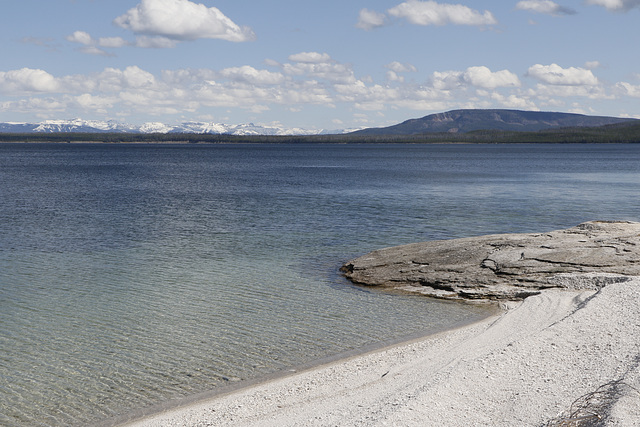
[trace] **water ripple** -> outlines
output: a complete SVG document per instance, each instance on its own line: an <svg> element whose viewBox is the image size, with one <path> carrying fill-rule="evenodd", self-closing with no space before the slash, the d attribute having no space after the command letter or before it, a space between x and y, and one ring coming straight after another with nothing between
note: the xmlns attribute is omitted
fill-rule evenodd
<svg viewBox="0 0 640 427"><path fill-rule="evenodd" d="M141 146L0 144L0 347L0 425L21 427L82 425L156 403L211 389L239 379L248 379L388 339L453 324L482 314L472 307L388 294L351 286L336 273L341 261L379 247L422 240L504 232L536 231L571 226L588 219L637 219L640 153L632 146L289 146Z"/></svg>

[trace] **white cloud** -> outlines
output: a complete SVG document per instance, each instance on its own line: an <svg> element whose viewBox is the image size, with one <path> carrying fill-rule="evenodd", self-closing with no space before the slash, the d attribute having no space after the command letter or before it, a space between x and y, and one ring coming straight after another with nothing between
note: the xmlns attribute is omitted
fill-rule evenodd
<svg viewBox="0 0 640 427"><path fill-rule="evenodd" d="M611 11L628 11L636 7L640 6L640 0L587 0L587 4L602 6Z"/></svg>
<svg viewBox="0 0 640 427"><path fill-rule="evenodd" d="M395 71L390 70L386 72L387 79L388 81L403 82L404 82L404 77L395 72Z"/></svg>
<svg viewBox="0 0 640 427"><path fill-rule="evenodd" d="M66 37L68 41L85 45L90 45L94 44L94 41L91 36L87 32L81 31L75 31L74 33Z"/></svg>
<svg viewBox="0 0 640 427"><path fill-rule="evenodd" d="M355 100L360 97L366 96L369 92L367 85L361 80L357 80L351 83L339 84L335 85L335 89L339 95L345 99Z"/></svg>
<svg viewBox="0 0 640 427"><path fill-rule="evenodd" d="M434 1L430 1L408 0L388 10L389 14L395 17L407 19L410 23L418 25L444 25L448 24L480 26L493 25L499 23L490 11L479 12L461 4L441 4Z"/></svg>
<svg viewBox="0 0 640 427"><path fill-rule="evenodd" d="M513 94L507 96L494 92L490 96L492 100L498 102L502 107L512 109L526 110L531 111L535 111L539 110L539 109L534 102L527 98L518 96Z"/></svg>
<svg viewBox="0 0 640 427"><path fill-rule="evenodd" d="M59 113L65 111L66 107L66 104L58 100L50 98L29 98L15 101L3 102L0 106L0 111L4 111L17 112L31 114L36 113L40 116L51 115L51 113Z"/></svg>
<svg viewBox="0 0 640 427"><path fill-rule="evenodd" d="M160 86L154 75L136 66L130 66L122 70L110 67L105 69L101 72L91 76L85 77L89 82L84 84L92 86L95 92L110 94L116 94L122 91L133 89L155 90L166 91L167 89L164 85Z"/></svg>
<svg viewBox="0 0 640 427"><path fill-rule="evenodd" d="M464 73L460 71L446 71L442 72L438 71L434 71L432 77L432 83L434 88L445 91L452 90L462 86L463 82L463 78L462 77Z"/></svg>
<svg viewBox="0 0 640 427"><path fill-rule="evenodd" d="M565 69L556 64L546 65L537 64L532 66L528 69L527 75L547 84L556 85L574 85L578 86L585 85L597 85L598 81L591 71L583 68L570 67Z"/></svg>
<svg viewBox="0 0 640 427"><path fill-rule="evenodd" d="M413 65L396 61L385 65L386 79L357 76L351 65L333 60L327 53L303 52L289 56L289 61L283 64L272 60L261 68L247 65L217 69L175 69L152 73L137 66L122 68L107 68L95 73L55 77L43 70L26 69L0 72L0 94L26 98L14 101L0 98L1 110L51 115L51 111L64 111L82 116L83 112L113 117L163 115L195 117L210 113L215 109L239 109L256 114L277 107L292 111L305 109L311 105L332 108L339 106L366 111L382 111L402 109L443 110L450 108L515 108L531 110L540 107L566 108L572 102L579 102L589 107L588 99L635 98L640 97L640 86L622 82L614 86L605 86L586 68L562 68L557 65L533 65L527 74L532 78L521 82L518 75L509 70L493 71L485 66L475 66L459 71L436 71L425 83L407 82L403 79L404 73L417 71ZM521 88L527 82L529 87Z"/></svg>
<svg viewBox="0 0 640 427"><path fill-rule="evenodd" d="M576 11L562 6L550 0L521 0L516 5L516 9L530 11L538 13L553 15L570 14L575 14Z"/></svg>
<svg viewBox="0 0 640 427"><path fill-rule="evenodd" d="M529 90L528 93L530 97L535 97L546 100L549 103L556 105L561 105L562 99L575 97L580 98L585 98L597 100L608 99L614 99L613 95L607 93L606 89L601 86L581 85L565 85L539 84L534 88Z"/></svg>
<svg viewBox="0 0 640 427"><path fill-rule="evenodd" d="M403 64L399 62L395 61L384 66L390 70L386 74L388 81L395 82L404 82L404 76L400 75L400 73L411 72L417 72L416 67L411 64Z"/></svg>
<svg viewBox="0 0 640 427"><path fill-rule="evenodd" d="M221 70L220 75L223 78L229 79L233 81L259 85L273 85L283 83L285 77L280 73L271 72L267 70L258 70L250 66L243 66L241 67L234 67Z"/></svg>
<svg viewBox="0 0 640 427"><path fill-rule="evenodd" d="M628 96L636 98L640 98L640 85L633 85L627 82L620 82L615 85L616 91L625 96Z"/></svg>
<svg viewBox="0 0 640 427"><path fill-rule="evenodd" d="M120 37L103 37L96 39L84 31L76 31L65 38L69 41L83 45L78 51L89 54L107 56L114 56L101 48L120 48L126 46L133 46L141 48L159 49L174 48L180 41L193 40L199 38L217 38L232 41L244 41L254 39L254 34L250 29L239 27L217 9L194 3L188 0L143 0L140 4L125 14L117 18L114 22L124 28L132 30L137 35L134 42L130 42Z"/></svg>
<svg viewBox="0 0 640 427"><path fill-rule="evenodd" d="M122 80L127 87L131 87L136 88L153 86L155 84L156 80L154 75L136 66L128 66L122 73Z"/></svg>
<svg viewBox="0 0 640 427"><path fill-rule="evenodd" d="M57 79L46 71L38 69L23 68L19 70L13 70L5 72L0 72L0 92L7 94L17 94L39 92L50 93L60 91L60 85Z"/></svg>
<svg viewBox="0 0 640 427"><path fill-rule="evenodd" d="M466 71L456 71L434 72L432 78L434 87L440 90L451 90L465 86L470 85L480 88L489 89L495 89L499 87L519 87L521 83L517 75L507 70L501 70L493 73L488 67L482 66L469 67Z"/></svg>
<svg viewBox="0 0 640 427"><path fill-rule="evenodd" d="M594 69L601 67L601 63L598 61L588 61L584 64L584 68L589 70Z"/></svg>
<svg viewBox="0 0 640 427"><path fill-rule="evenodd" d="M120 37L104 37L98 39L98 45L102 47L109 48L118 48L129 45L130 43Z"/></svg>
<svg viewBox="0 0 640 427"><path fill-rule="evenodd" d="M521 85L520 81L515 74L507 70L501 70L493 73L488 67L482 66L469 67L464 74L464 79L472 85L478 87L489 89L494 89L500 87L516 87Z"/></svg>
<svg viewBox="0 0 640 427"><path fill-rule="evenodd" d="M287 58L294 63L286 63L281 66L285 74L291 76L298 76L326 81L334 84L343 83L351 83L356 80L351 66L346 64L341 64L331 59L329 55L325 53L311 52L302 52L300 53L291 55Z"/></svg>
<svg viewBox="0 0 640 427"><path fill-rule="evenodd" d="M75 43L83 45L79 50L84 53L96 55L113 56L99 47L114 48L118 48L131 44L119 37L110 37L95 39L88 33L84 31L75 31L74 33L66 37L66 40Z"/></svg>
<svg viewBox="0 0 640 427"><path fill-rule="evenodd" d="M387 17L383 14L365 8L360 11L358 21L355 27L366 30L370 30L384 25Z"/></svg>
<svg viewBox="0 0 640 427"><path fill-rule="evenodd" d="M326 63L331 60L330 56L326 53L310 52L302 52L297 54L293 54L288 57L289 60L293 62L308 63Z"/></svg>
<svg viewBox="0 0 640 427"><path fill-rule="evenodd" d="M334 63L298 63L294 64L284 64L283 69L286 74L293 76L303 76L308 78L324 80L333 83L350 83L356 81L353 71L349 65Z"/></svg>
<svg viewBox="0 0 640 427"><path fill-rule="evenodd" d="M249 27L240 27L222 13L219 9L192 2L188 0L141 0L140 4L115 19L114 24L138 34L165 37L174 40L192 40L204 38L219 39L237 42L253 40L256 36Z"/></svg>
<svg viewBox="0 0 640 427"><path fill-rule="evenodd" d="M178 69L176 70L166 70L162 71L162 80L172 87L178 87L187 86L199 83L211 81L215 80L216 76L216 71L209 69Z"/></svg>
<svg viewBox="0 0 640 427"><path fill-rule="evenodd" d="M107 113L108 109L113 107L116 100L115 98L111 97L96 96L86 93L73 97L72 96L72 101L80 108L89 110L93 110L102 113Z"/></svg>
<svg viewBox="0 0 640 427"><path fill-rule="evenodd" d="M411 64L403 64L399 62L395 61L394 61L384 66L387 68L396 73L407 72L417 72L417 71L416 67Z"/></svg>

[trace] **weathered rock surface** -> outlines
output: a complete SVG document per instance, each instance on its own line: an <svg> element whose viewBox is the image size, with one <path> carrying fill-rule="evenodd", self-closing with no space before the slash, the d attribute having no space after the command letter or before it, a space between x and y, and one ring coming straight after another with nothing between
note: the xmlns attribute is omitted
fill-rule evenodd
<svg viewBox="0 0 640 427"><path fill-rule="evenodd" d="M533 234L505 234L418 243L377 250L348 262L341 268L346 277L356 284L390 287L447 299L520 300L548 288L597 288L609 283L627 280L628 276L640 276L640 223L624 221L590 221L569 229Z"/></svg>

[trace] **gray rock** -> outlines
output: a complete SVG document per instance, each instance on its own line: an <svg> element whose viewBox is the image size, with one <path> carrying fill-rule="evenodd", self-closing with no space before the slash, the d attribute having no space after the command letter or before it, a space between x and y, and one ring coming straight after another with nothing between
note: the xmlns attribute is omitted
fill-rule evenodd
<svg viewBox="0 0 640 427"><path fill-rule="evenodd" d="M354 283L365 285L389 287L445 299L520 300L548 288L582 289L589 288L596 289L608 283L627 280L629 276L640 276L640 223L625 221L590 221L569 229L535 234L505 234L418 243L377 250L348 262L342 268L344 275Z"/></svg>

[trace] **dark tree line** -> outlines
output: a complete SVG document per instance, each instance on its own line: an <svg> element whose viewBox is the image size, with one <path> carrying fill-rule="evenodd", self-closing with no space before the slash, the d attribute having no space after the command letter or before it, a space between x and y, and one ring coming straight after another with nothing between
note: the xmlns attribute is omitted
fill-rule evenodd
<svg viewBox="0 0 640 427"><path fill-rule="evenodd" d="M159 133L147 134L115 133L0 133L0 142L27 142L76 143L80 142L97 143L146 143L150 144L167 143L203 144L264 143L636 143L640 142L640 123L633 122L599 127L580 127L545 130L534 132L522 132L491 130L482 130L459 134L453 133L428 133L413 135L354 135L350 134L301 136L248 136L205 134L163 134Z"/></svg>

